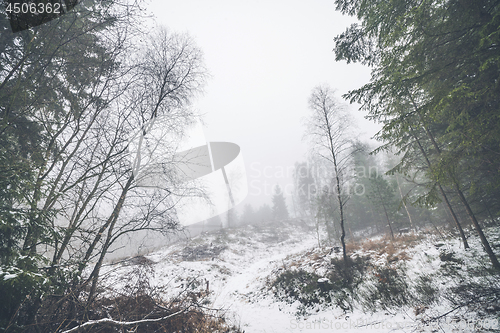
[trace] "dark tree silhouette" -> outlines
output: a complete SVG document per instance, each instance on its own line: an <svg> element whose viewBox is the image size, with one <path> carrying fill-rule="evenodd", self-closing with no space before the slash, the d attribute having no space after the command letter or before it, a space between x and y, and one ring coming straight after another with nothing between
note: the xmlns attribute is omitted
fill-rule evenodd
<svg viewBox="0 0 500 333"><path fill-rule="evenodd" d="M272 200L273 207L272 205L273 218L276 220L280 220L287 219L289 216L284 195L279 185L275 185L274 192Z"/></svg>

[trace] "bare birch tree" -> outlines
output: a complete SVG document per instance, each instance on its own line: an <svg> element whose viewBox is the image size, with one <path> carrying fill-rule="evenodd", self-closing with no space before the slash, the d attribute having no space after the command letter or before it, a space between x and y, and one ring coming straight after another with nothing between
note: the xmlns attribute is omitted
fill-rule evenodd
<svg viewBox="0 0 500 333"><path fill-rule="evenodd" d="M341 232L340 238L343 250L343 256L345 264L347 265L347 257L345 241L345 208L348 197L346 189L346 181L348 177L349 160L351 156L353 144L349 137L349 131L350 121L348 116L346 107L336 100L334 96L334 92L329 86L319 86L313 89L309 101L309 106L311 113L307 125L307 131L306 135L310 138L313 145L313 149L320 157L325 159L332 169L332 186L328 188L336 198L338 205L338 215Z"/></svg>
<svg viewBox="0 0 500 333"><path fill-rule="evenodd" d="M38 322L37 314L45 299L57 298L55 312L72 307L72 302L79 302L80 295L86 295L87 302L92 302L98 285L100 268L111 246L121 237L141 230L170 231L179 227L175 215L175 201L171 199L171 194L192 195L197 191L188 185L181 184L172 169L167 166L164 171L171 180L167 188L143 189L135 181L134 166L129 149L132 133L139 132L141 136L148 136L148 124L161 117L163 130L181 137L187 126L197 118L189 104L202 90L208 76L201 51L187 34L177 34L161 28L150 34L137 38L141 34L125 16L122 20L113 19L109 26L91 19L82 22L82 13L74 12L76 32L69 28L58 43L47 50L43 44L59 36L60 28L54 23L39 27L27 42L26 57L19 56L23 64L11 69L12 75L1 76L0 93L12 96L0 106L0 135L17 126L19 118L36 126L33 142L37 145L23 157L32 179L7 209L25 211L26 223L20 224L23 232L11 238L25 258L21 269L48 277L53 284L45 283L44 289L34 290L31 304L27 304L27 315L21 316L20 326ZM27 98L16 98L24 93L19 87L34 85L38 90ZM81 294L86 285L90 285L89 293ZM13 141L4 134L2 141ZM161 143L168 148L169 141ZM30 51L37 48L40 54ZM102 30L94 29L101 24ZM34 54L40 56L32 60Z"/></svg>

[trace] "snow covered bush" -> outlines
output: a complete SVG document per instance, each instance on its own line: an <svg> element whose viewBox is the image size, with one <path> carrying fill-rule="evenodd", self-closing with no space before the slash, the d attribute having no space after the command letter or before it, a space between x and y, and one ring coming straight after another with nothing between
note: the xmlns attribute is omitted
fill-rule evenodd
<svg viewBox="0 0 500 333"><path fill-rule="evenodd" d="M14 267L0 267L0 293L1 297L0 308L0 332L9 329L9 332L15 332L23 330L13 322L24 323L23 318L15 318L21 316L29 316L30 311L29 306L40 295L40 291L47 289L47 279L40 274ZM12 320L17 319L17 321Z"/></svg>
<svg viewBox="0 0 500 333"><path fill-rule="evenodd" d="M357 288L361 284L369 262L369 257L357 257L354 259L349 258L347 266L340 258L332 258L329 269L323 277L313 272L309 272L303 269L293 270L285 270L272 282L271 287L277 299L290 303L297 301L301 303L303 311L316 305L328 306L332 305L346 312L353 310L354 304L357 299Z"/></svg>
<svg viewBox="0 0 500 333"><path fill-rule="evenodd" d="M374 268L369 282L365 284L365 292L363 296L366 308L374 310L379 308L384 309L388 309L394 307L399 307L408 304L410 300L408 292L409 288L404 268L402 265L394 266L386 265L384 266L378 266Z"/></svg>

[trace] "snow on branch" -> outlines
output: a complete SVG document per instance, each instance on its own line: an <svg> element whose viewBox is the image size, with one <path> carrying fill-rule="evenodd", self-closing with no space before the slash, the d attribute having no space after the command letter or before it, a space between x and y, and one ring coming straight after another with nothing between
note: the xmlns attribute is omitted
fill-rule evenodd
<svg viewBox="0 0 500 333"><path fill-rule="evenodd" d="M187 307L187 308L171 314L167 316L159 318L153 319L145 319L134 321L120 321L114 320L110 318L105 318L97 320L92 320L70 329L60 333L70 333L77 332L85 327L94 325L99 324L109 324L117 326L132 326L145 323L158 322L166 320L187 311L191 307Z"/></svg>

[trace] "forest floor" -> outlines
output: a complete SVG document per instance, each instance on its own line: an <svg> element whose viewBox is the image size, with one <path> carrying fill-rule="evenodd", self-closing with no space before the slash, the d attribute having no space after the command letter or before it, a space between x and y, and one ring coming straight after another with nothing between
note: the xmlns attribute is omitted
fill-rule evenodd
<svg viewBox="0 0 500 333"><path fill-rule="evenodd" d="M131 258L103 267L104 284L108 290L125 290L140 285L160 291L165 300L195 294L204 307L222 311L226 320L248 333L259 332L498 332L500 312L500 280L497 273L491 270L488 258L473 231L468 231L471 249L465 250L458 237L449 232L432 233L422 230L417 233L406 233L392 240L382 235L348 243L347 249L352 261L348 270L344 268L340 248L336 245L319 247L315 229L298 220L261 225L254 225L208 233L176 243L147 255ZM497 253L500 248L500 232L497 226L485 229L487 236Z"/></svg>

